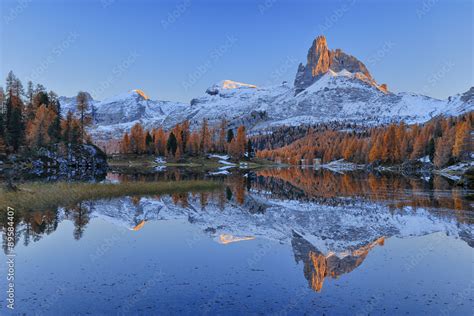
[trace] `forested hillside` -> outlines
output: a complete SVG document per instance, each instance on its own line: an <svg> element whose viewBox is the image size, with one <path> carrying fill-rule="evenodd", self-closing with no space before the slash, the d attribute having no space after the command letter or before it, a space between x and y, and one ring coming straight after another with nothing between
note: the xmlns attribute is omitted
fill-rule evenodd
<svg viewBox="0 0 474 316"><path fill-rule="evenodd" d="M351 162L362 164L374 163L391 165L400 164L407 161L420 159L433 162L435 167L440 168L462 161L470 159L472 152L472 134L474 111L455 118L451 117L438 117L424 124L407 125L402 123L364 130L339 131L330 129L326 130L310 130L307 135L287 146L272 150L265 149L257 152L257 157L293 164L300 164L303 158L310 163L316 158L320 158L325 163L339 159L344 159Z"/></svg>

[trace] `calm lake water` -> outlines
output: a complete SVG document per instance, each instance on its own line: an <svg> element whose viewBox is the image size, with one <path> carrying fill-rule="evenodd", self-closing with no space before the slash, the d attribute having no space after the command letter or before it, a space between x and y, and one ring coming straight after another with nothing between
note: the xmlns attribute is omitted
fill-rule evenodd
<svg viewBox="0 0 474 316"><path fill-rule="evenodd" d="M217 174L181 169L171 169L140 174L108 174L104 181L118 182L199 179L213 179L222 183L222 189L211 192L177 194L161 196L132 196L96 201L84 201L76 205L32 212L18 210L15 274L15 313L54 315L93 314L119 315L216 314L338 314L417 314L472 315L474 308L474 218L472 194L440 177L410 178L391 174L341 173L320 170L289 168L254 171L221 172ZM7 258L2 252L0 289L2 302L1 315L12 313L5 307ZM5 248L6 219L2 216L2 240Z"/></svg>

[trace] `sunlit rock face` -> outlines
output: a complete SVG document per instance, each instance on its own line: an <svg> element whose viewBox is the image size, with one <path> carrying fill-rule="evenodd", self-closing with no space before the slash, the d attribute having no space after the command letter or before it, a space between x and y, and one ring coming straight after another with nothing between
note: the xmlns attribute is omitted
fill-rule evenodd
<svg viewBox="0 0 474 316"><path fill-rule="evenodd" d="M150 99L149 98L145 93L143 90L138 89L134 89L133 91L140 95L146 100Z"/></svg>
<svg viewBox="0 0 474 316"><path fill-rule="evenodd" d="M377 85L364 64L356 58L343 52L341 49L331 50L328 49L326 38L323 36L318 36L314 41L308 52L306 67L302 64L299 65L294 84L297 93L308 87L330 70L331 70L337 73L344 70L354 74L357 74L362 80L375 86ZM384 86L384 90L386 91L387 86Z"/></svg>

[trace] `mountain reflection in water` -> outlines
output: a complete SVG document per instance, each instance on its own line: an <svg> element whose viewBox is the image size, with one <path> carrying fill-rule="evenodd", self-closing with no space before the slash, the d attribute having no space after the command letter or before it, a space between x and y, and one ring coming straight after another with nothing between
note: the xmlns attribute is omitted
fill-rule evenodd
<svg viewBox="0 0 474 316"><path fill-rule="evenodd" d="M344 254L340 257L333 253L323 254L310 243L297 233L295 232L291 241L296 262L304 261L304 273L305 277L308 281L310 287L315 291L320 292L323 286L324 279L328 277L333 278L337 278L343 274L351 272L363 262L371 249L378 245L383 246L385 238L381 237L365 246L363 246L349 253Z"/></svg>
<svg viewBox="0 0 474 316"><path fill-rule="evenodd" d="M311 288L318 292L322 290L325 278L336 278L352 271L361 265L373 248L384 244L384 238L418 236L439 232L461 239L473 247L473 216L469 201L466 197L470 192L453 186L445 179L435 176L428 181L391 175L358 173L342 174L306 169L289 168L264 170L245 174L235 173L215 179L224 183L224 189L215 192L189 193L179 193L163 196L135 196L106 200L86 201L70 206L65 205L57 209L28 212L17 211L16 225L17 243L21 240L27 245L55 232L61 222L67 220L74 224L74 238L80 240L87 231L87 226L91 219L99 218L134 231L144 230L148 221L184 219L221 244L229 244L241 241L251 241L256 238L267 239L290 245L297 263L303 262L303 273ZM174 181L204 178L203 174L179 170L147 175L108 174L108 181ZM1 226L4 235L7 227L6 217L2 215ZM3 246L6 251L5 237Z"/></svg>

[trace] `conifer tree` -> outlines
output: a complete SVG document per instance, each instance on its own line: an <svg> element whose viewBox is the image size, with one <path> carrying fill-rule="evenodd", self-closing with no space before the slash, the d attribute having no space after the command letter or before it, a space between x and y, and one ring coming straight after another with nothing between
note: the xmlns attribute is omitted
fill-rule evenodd
<svg viewBox="0 0 474 316"><path fill-rule="evenodd" d="M145 138L145 145L147 153L150 154L154 153L154 144L153 139L150 133L147 130Z"/></svg>
<svg viewBox="0 0 474 316"><path fill-rule="evenodd" d="M77 109L79 113L80 119L80 136L81 142L84 142L85 134L85 128L88 123L87 112L89 109L88 98L87 93L80 91L77 96L76 99L77 105Z"/></svg>
<svg viewBox="0 0 474 316"><path fill-rule="evenodd" d="M233 141L234 135L234 134L232 129L229 129L227 132L227 143L231 143L232 139Z"/></svg>
<svg viewBox="0 0 474 316"><path fill-rule="evenodd" d="M153 133L154 135L155 152L159 155L161 156L165 156L166 154L166 141L167 143L166 135L162 128L161 127Z"/></svg>
<svg viewBox="0 0 474 316"><path fill-rule="evenodd" d="M126 132L123 137L122 141L121 142L121 153L126 154L130 153L130 141L128 133Z"/></svg>
<svg viewBox="0 0 474 316"><path fill-rule="evenodd" d="M226 136L227 122L225 118L224 117L221 121L219 128L219 136L218 140L217 149L218 151L223 152L225 151L226 143Z"/></svg>
<svg viewBox="0 0 474 316"><path fill-rule="evenodd" d="M14 151L17 151L23 143L24 139L24 124L22 114L22 102L20 98L15 95L8 95L6 103L6 141L9 147L10 145Z"/></svg>
<svg viewBox="0 0 474 316"><path fill-rule="evenodd" d="M466 120L457 124L456 128L455 139L453 147L453 156L459 160L463 160L469 158L469 153L472 152L470 131L469 124Z"/></svg>
<svg viewBox="0 0 474 316"><path fill-rule="evenodd" d="M37 148L47 146L51 141L50 135L48 132L52 123L54 114L52 110L43 105L42 104L36 113L35 118L29 126L27 133L27 138L28 144L30 148Z"/></svg>
<svg viewBox="0 0 474 316"><path fill-rule="evenodd" d="M146 150L145 136L146 136L144 131L143 128L140 123L136 123L132 128L130 134L130 142L131 152L135 153L136 154L143 154Z"/></svg>
<svg viewBox="0 0 474 316"><path fill-rule="evenodd" d="M61 105L55 93L51 91L49 95L50 104L50 108L53 114L53 121L48 132L52 143L58 143L61 139L61 123L62 119L61 110Z"/></svg>
<svg viewBox="0 0 474 316"><path fill-rule="evenodd" d="M7 76L6 83L6 94L5 109L6 113L5 122L5 138L7 145L13 149L13 151L17 151L24 142L24 132L23 107L23 103L21 97L23 93L23 88L20 80L10 71Z"/></svg>
<svg viewBox="0 0 474 316"><path fill-rule="evenodd" d="M247 142L247 154L248 158L253 158L254 156L253 145L251 139L249 138Z"/></svg>
<svg viewBox="0 0 474 316"><path fill-rule="evenodd" d="M175 156L177 148L177 141L176 137L172 131L168 137L166 149L167 147L167 152L173 156Z"/></svg>
<svg viewBox="0 0 474 316"><path fill-rule="evenodd" d="M204 154L208 153L211 147L211 136L208 124L207 119L204 119L201 128L200 142L201 140L200 148L203 154Z"/></svg>

